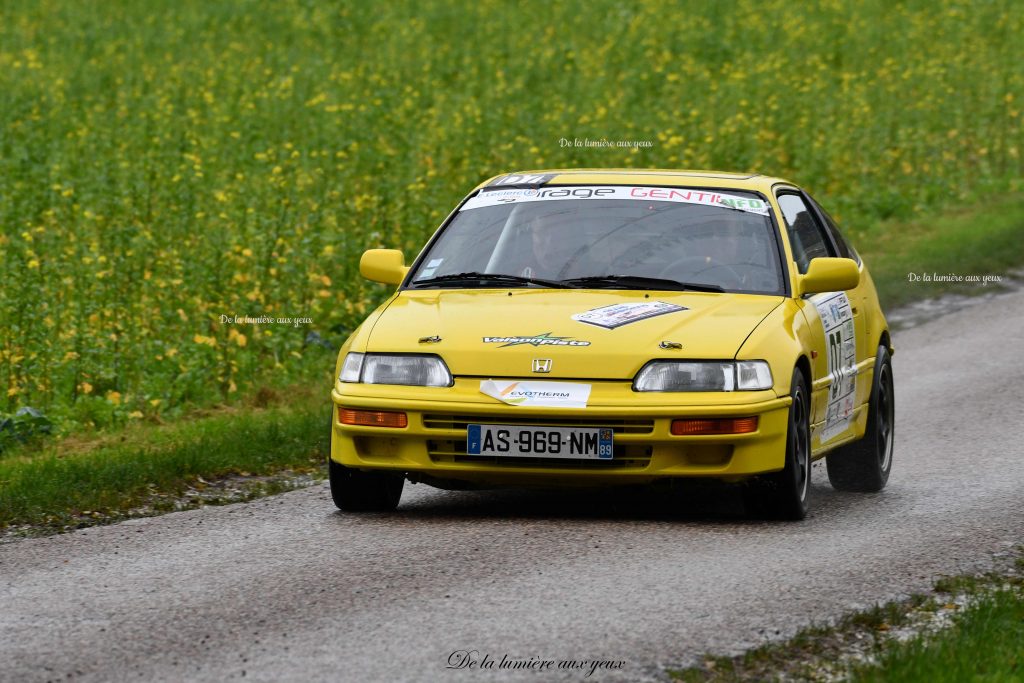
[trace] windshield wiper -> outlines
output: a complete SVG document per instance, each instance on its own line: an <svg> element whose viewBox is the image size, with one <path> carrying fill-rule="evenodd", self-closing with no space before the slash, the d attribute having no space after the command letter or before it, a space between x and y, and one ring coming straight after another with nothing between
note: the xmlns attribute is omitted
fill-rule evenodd
<svg viewBox="0 0 1024 683"><path fill-rule="evenodd" d="M629 275L603 275L568 279L564 281L576 287L591 286L600 286L604 285L615 288L634 289L654 289L688 291L714 292L725 293L724 288L716 285L680 282L675 280L652 277Z"/></svg>
<svg viewBox="0 0 1024 683"><path fill-rule="evenodd" d="M414 281L410 286L417 287L431 285L447 285L478 284L484 282L493 282L513 284L531 284L554 288L573 288L574 286L568 282L498 273L465 272L461 273L448 274L421 280Z"/></svg>

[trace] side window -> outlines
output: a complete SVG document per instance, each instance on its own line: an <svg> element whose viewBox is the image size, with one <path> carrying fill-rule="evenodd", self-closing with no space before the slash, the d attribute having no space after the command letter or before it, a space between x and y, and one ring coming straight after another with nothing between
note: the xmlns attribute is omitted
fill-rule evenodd
<svg viewBox="0 0 1024 683"><path fill-rule="evenodd" d="M816 201L812 199L819 212L824 219L826 229L835 244L840 257L854 259L859 265L861 260L854 248L844 238L834 220Z"/></svg>
<svg viewBox="0 0 1024 683"><path fill-rule="evenodd" d="M794 194L783 194L778 196L778 201L783 213L789 238L793 252L793 256L800 273L806 273L810 262L813 258L833 256L830 247L824 236L821 228L801 196Z"/></svg>

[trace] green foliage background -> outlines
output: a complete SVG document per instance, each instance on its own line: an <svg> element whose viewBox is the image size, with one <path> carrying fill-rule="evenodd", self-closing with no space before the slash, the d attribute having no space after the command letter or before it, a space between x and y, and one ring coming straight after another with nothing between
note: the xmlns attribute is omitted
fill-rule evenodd
<svg viewBox="0 0 1024 683"><path fill-rule="evenodd" d="M1013 0L967 3L901 2L614 2L594 0L552 3L472 2L265 2L3 0L0 11L0 409L33 404L73 424L107 424L238 396L258 382L280 383L328 375L333 353L305 340L311 330L338 343L386 293L357 277L358 253L372 246L400 247L411 257L461 196L484 178L509 170L560 166L706 168L760 171L800 181L837 215L859 247L873 242L881 219L927 214L1021 188L1024 5ZM221 325L220 315L311 317L314 325ZM651 140L653 147L631 149L562 147L559 139Z"/></svg>

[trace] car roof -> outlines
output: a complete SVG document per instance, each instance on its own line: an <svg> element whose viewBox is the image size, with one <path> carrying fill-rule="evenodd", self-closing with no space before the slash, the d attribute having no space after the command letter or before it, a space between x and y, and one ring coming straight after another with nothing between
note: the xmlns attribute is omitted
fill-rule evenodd
<svg viewBox="0 0 1024 683"><path fill-rule="evenodd" d="M739 173L703 170L645 169L621 168L579 168L575 169L542 169L511 172L492 177L477 186L476 190L490 185L508 187L520 186L591 185L634 185L682 187L725 188L762 192L767 195L771 193L772 187L778 184L794 185L783 179L751 173Z"/></svg>

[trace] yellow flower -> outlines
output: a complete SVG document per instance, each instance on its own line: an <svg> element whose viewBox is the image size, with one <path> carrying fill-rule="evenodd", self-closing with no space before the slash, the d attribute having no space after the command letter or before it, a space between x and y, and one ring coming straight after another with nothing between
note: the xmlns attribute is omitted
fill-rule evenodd
<svg viewBox="0 0 1024 683"><path fill-rule="evenodd" d="M115 391L111 391L106 394L106 399L111 403L115 405L120 405L122 396L121 396L120 392Z"/></svg>
<svg viewBox="0 0 1024 683"><path fill-rule="evenodd" d="M216 347L217 343L215 338L196 334L193 338L194 343L199 344L207 345L211 347Z"/></svg>
<svg viewBox="0 0 1024 683"><path fill-rule="evenodd" d="M78 386L82 393L86 394L90 394L93 390L93 386L87 382L83 382Z"/></svg>

